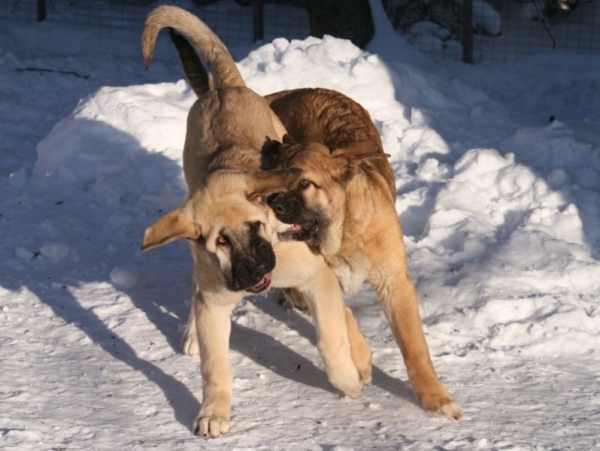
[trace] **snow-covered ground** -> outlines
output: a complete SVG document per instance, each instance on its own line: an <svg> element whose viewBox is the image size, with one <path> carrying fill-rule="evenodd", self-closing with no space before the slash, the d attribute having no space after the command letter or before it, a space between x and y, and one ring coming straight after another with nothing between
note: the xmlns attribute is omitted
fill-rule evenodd
<svg viewBox="0 0 600 451"><path fill-rule="evenodd" d="M433 61L413 51L383 23L377 10L378 34L367 53L340 39L275 40L253 50L240 48L233 51L248 85L262 94L288 88L319 86L340 90L366 106L379 129L397 176L397 209L405 228L410 270L417 284L429 346L439 375L466 411L466 419L455 424L430 417L416 405L399 352L369 287L348 299L374 352L374 378L359 401L344 399L328 383L314 343L314 331L308 318L277 306L274 295L246 300L234 313L230 358L234 373L233 429L225 437L209 441L193 436L189 428L199 406L200 382L198 359L180 354L179 341L190 298L190 261L185 244L173 244L147 254L138 250L145 226L186 197L180 163L187 111L194 101L168 38L162 35L152 69L144 72L138 35L52 24L3 24L0 28L0 334L0 448L10 450L253 450L600 450L600 302L600 60L587 57L529 57L527 61L472 67L446 61Z"/></svg>

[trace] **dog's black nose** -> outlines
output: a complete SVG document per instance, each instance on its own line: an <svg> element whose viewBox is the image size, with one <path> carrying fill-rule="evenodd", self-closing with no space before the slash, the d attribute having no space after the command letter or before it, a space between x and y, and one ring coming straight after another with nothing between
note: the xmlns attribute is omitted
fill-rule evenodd
<svg viewBox="0 0 600 451"><path fill-rule="evenodd" d="M285 199L279 194L273 194L267 198L267 203L273 210L277 215L284 215L286 211L285 203Z"/></svg>
<svg viewBox="0 0 600 451"><path fill-rule="evenodd" d="M285 213L285 208L283 204L281 203L277 203L272 206L272 207L275 213L280 215L284 215Z"/></svg>

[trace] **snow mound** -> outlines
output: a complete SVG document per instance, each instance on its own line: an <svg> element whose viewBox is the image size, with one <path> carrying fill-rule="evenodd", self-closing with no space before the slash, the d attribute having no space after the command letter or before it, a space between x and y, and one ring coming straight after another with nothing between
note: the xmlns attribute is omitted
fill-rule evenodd
<svg viewBox="0 0 600 451"><path fill-rule="evenodd" d="M33 170L32 179L34 185L41 187L49 183L59 183L87 193L97 202L116 208L126 206L144 209L155 208L172 208L182 199L185 189L181 179L181 158L187 113L196 97L182 81L174 84L168 83L118 88L102 88L82 102L71 115L57 123L49 135L40 142L37 148L38 158Z"/></svg>

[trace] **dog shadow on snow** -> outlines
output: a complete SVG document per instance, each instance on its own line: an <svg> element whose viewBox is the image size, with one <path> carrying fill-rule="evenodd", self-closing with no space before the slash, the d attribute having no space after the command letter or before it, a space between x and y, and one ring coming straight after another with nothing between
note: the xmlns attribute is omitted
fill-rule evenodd
<svg viewBox="0 0 600 451"><path fill-rule="evenodd" d="M201 385L192 387L172 376L148 359L139 356L135 349L149 344L139 342L133 343L120 334L120 324L126 322L128 313L119 314L124 317L115 324L114 318L101 315L103 310L87 305L90 301L76 297L72 292L90 283L111 283L110 274L112 267L127 266L136 268L138 276L137 286L121 290L165 338L175 352L180 352L180 337L188 314L191 291L191 258L186 243L176 243L145 253L140 250L141 240L146 226L177 205L165 205L160 208L132 211L132 205L141 205L134 199L144 194L144 180L129 182L133 188L121 196L129 199L126 205L107 203L94 187L95 179L83 187L71 187L62 192L49 181L37 189L26 187L22 194L30 193L40 202L52 207L38 212L31 207L28 226L33 230L30 247L43 245L49 239L43 236L50 223L55 237L68 243L80 256L53 263L36 252L34 258L23 263L33 270L24 272L13 269L14 273L1 280L5 288L16 291L26 288L52 309L55 316L76 327L108 355L142 374L162 391L177 421L189 428L200 407ZM233 321L230 347L271 371L293 381L333 393L338 393L328 382L325 373L310 360L285 346L265 333L238 324ZM146 170L169 174L164 187L180 187L180 202L185 199L182 172L178 163L160 154L147 152L133 137L102 123L77 118L77 129L86 129L96 142L91 148L100 149L106 154L91 157L121 162L124 169L120 177L136 177L136 167L143 164ZM255 303L266 314L278 321L284 322L315 344L315 332L311 323L301 315L289 315L275 300L272 295ZM373 384L396 396L416 400L407 384L373 367ZM189 365L198 368L198 356L189 359Z"/></svg>
<svg viewBox="0 0 600 451"><path fill-rule="evenodd" d="M305 315L298 312L291 312L278 304L276 295L270 295L266 299L260 298L251 301L266 314L279 322L284 323L298 333L302 337L309 340L316 347L316 332L311 320ZM414 404L418 406L415 396L409 383L400 380L389 375L375 365L372 365L372 382L371 384L395 396L413 401ZM325 372L319 370L319 379L325 381L325 389L337 393L333 387L327 383ZM400 356L400 349L397 354ZM313 368L314 364L310 363ZM248 355L245 351L244 354Z"/></svg>

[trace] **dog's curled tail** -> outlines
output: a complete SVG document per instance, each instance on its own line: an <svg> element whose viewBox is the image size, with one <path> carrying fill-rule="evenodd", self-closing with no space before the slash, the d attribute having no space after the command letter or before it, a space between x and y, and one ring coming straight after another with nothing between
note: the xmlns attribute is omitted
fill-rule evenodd
<svg viewBox="0 0 600 451"><path fill-rule="evenodd" d="M157 37L161 29L168 27L172 28L183 34L199 52L211 70L215 88L236 87L245 86L243 79L230 53L220 39L197 17L185 10L172 6L160 6L151 12L146 21L142 37L142 47L144 59L147 68L151 64Z"/></svg>

